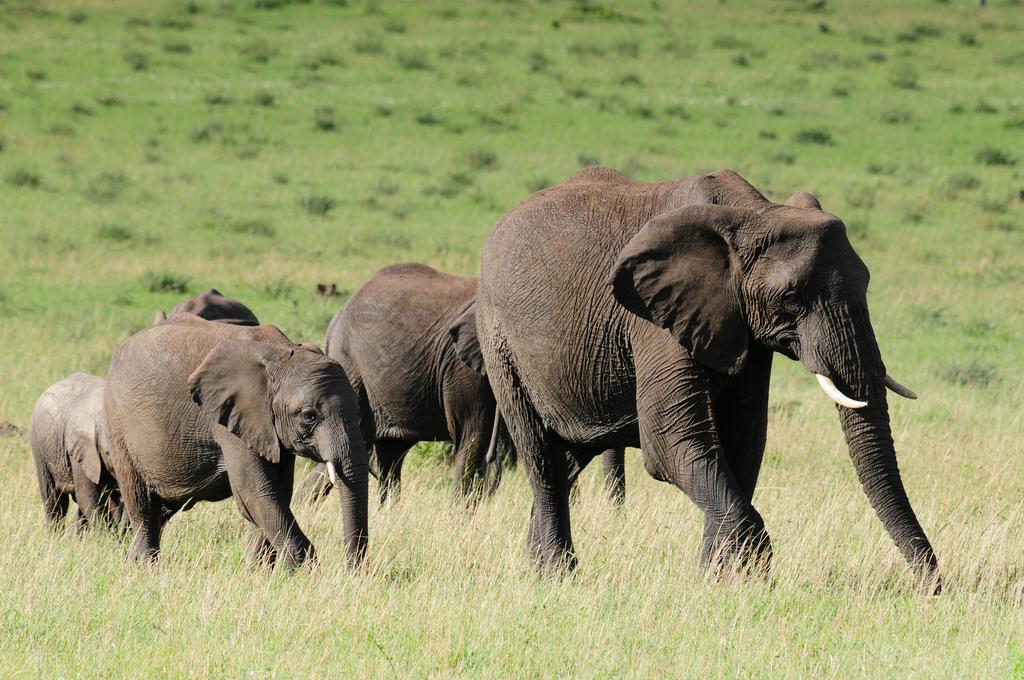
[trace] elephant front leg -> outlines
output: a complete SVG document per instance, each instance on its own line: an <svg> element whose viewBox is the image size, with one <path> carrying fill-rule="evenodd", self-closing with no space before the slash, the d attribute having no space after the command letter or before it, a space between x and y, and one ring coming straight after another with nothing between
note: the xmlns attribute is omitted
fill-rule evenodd
<svg viewBox="0 0 1024 680"><path fill-rule="evenodd" d="M222 449L232 494L242 516L258 528L274 553L276 563L289 570L315 559L315 552L312 545L299 527L290 507L294 469L294 455L282 453L281 462L273 464L247 449L238 438L222 429L214 435ZM259 540L252 538L246 554L258 562L265 557L265 548Z"/></svg>
<svg viewBox="0 0 1024 680"><path fill-rule="evenodd" d="M671 482L683 491L705 515L701 557L702 567L717 572L724 568L766 569L771 560L771 544L762 519L736 480L728 464L715 424L710 385L703 372L680 347L678 355L670 358L669 366L644 366L638 356L637 369L637 405L642 453L646 469L655 479Z"/></svg>

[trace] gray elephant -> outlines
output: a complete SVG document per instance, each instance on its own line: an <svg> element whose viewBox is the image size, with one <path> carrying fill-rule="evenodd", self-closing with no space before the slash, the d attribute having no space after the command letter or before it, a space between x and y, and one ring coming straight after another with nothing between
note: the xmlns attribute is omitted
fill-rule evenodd
<svg viewBox="0 0 1024 680"><path fill-rule="evenodd" d="M752 502L765 444L770 370L774 351L804 364L835 402L856 472L881 521L925 588L940 590L936 556L911 507L898 470L887 409L886 387L906 396L913 394L888 377L870 321L866 298L869 271L850 245L843 223L808 194L798 194L785 206L773 204L735 173L727 171L653 184L638 183L608 168L590 168L526 199L496 223L482 251L476 328L493 390L531 483L535 499L527 545L545 568L570 568L575 564L567 492L572 472L561 451L573 451L581 468L593 454L610 446L641 445L645 468L655 479L675 484L705 513L702 564L718 569L727 565L766 568L772 547L762 519Z"/></svg>
<svg viewBox="0 0 1024 680"><path fill-rule="evenodd" d="M61 526L69 507L69 500L74 499L77 505L74 523L77 528L98 524L113 526L120 522L121 510L117 484L107 465L106 437L102 413L104 381L99 377L83 373L76 373L46 389L35 404L30 425L30 445L46 519L55 529Z"/></svg>
<svg viewBox="0 0 1024 680"><path fill-rule="evenodd" d="M240 512L253 528L247 550L248 561L292 567L314 558L314 549L299 527L290 508L296 454L324 463L340 486L345 548L351 564L361 561L367 545L367 454L358 431L358 415L352 390L341 366L312 346L294 344L277 328L270 326L247 327L211 322L187 313L178 314L129 338L115 353L110 366L104 404L111 461L134 532L128 560L147 560L157 555L162 524L177 511L190 508L196 501L218 501L233 495Z"/></svg>
<svg viewBox="0 0 1024 680"><path fill-rule="evenodd" d="M212 288L201 294L183 301L172 309L170 316L181 313L191 313L208 320L243 326L259 326L259 321L253 312L239 301L224 296L216 289ZM158 311L154 320L154 325L165 321L169 316L162 311Z"/></svg>
<svg viewBox="0 0 1024 680"><path fill-rule="evenodd" d="M423 264L407 263L388 266L371 277L333 317L325 338L326 352L344 367L359 400L362 429L368 448L372 446L371 469L380 482L381 503L400 488L402 466L407 452L418 440L452 441L456 491L466 498L476 498L481 491L493 491L499 481L502 463L496 458L501 415L495 418L495 403L478 350L464 347L457 353L449 328L475 324L473 313L477 279L447 275ZM625 484L621 449L606 456L613 495L621 499ZM321 470L313 473L305 485L314 499L331 489Z"/></svg>

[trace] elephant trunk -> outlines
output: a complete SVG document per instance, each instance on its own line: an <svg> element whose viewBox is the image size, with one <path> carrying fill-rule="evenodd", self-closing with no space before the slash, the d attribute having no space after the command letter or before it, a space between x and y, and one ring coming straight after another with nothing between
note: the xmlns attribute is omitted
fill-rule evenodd
<svg viewBox="0 0 1024 680"><path fill-rule="evenodd" d="M886 394L886 373L866 309L853 310L844 307L832 318L831 331L827 336L833 339L823 354L812 360L811 370L834 379L842 393L852 398L854 405L836 405L853 464L869 501L892 539L914 571L923 587L937 595L941 587L935 553L911 506L900 475L891 432Z"/></svg>
<svg viewBox="0 0 1024 680"><path fill-rule="evenodd" d="M359 565L365 556L368 540L368 456L358 429L339 426L328 429L326 446L321 447L331 481L338 490L340 499L343 524L343 538L349 563L354 566Z"/></svg>

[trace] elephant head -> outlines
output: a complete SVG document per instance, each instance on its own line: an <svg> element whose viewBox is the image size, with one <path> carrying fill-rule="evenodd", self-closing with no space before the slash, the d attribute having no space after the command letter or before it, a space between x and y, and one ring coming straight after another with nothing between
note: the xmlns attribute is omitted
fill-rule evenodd
<svg viewBox="0 0 1024 680"><path fill-rule="evenodd" d="M224 296L216 289L212 288L199 295L181 302L172 309L170 316L184 312L191 313L208 320L244 326L255 326L260 325L258 319L250 309L239 301ZM162 311L158 311L155 316L154 326L167 319L168 315Z"/></svg>
<svg viewBox="0 0 1024 680"><path fill-rule="evenodd" d="M843 222L822 210L816 198L800 192L780 207L763 199L737 201L745 207L705 204L686 206L655 216L630 240L615 262L610 282L616 299L630 311L670 331L697 361L723 374L742 372L750 347L756 343L803 363L838 406L839 417L859 479L884 526L922 582L938 590L937 558L911 507L898 470L887 410L886 387L906 397L914 394L888 377L868 314L867 295L869 272L849 241Z"/></svg>
<svg viewBox="0 0 1024 680"><path fill-rule="evenodd" d="M283 451L325 463L333 482L340 490L346 549L351 563L358 563L364 556L368 537L367 496L368 457L359 429L358 411L351 386L341 366L314 347L244 340L240 342L227 341L211 351L189 378L188 384L193 399L212 422L225 428L242 441L247 448L273 463L279 462Z"/></svg>

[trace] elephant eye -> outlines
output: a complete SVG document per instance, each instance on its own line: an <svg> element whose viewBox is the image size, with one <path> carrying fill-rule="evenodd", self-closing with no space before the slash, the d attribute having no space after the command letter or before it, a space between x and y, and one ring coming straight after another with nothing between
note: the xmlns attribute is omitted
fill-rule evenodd
<svg viewBox="0 0 1024 680"><path fill-rule="evenodd" d="M782 308L786 313L797 317L802 311L802 306L799 297L795 291L787 291L782 298Z"/></svg>
<svg viewBox="0 0 1024 680"><path fill-rule="evenodd" d="M309 424L314 422L317 420L318 416L317 410L311 406L307 406L300 411L299 418L305 423Z"/></svg>

